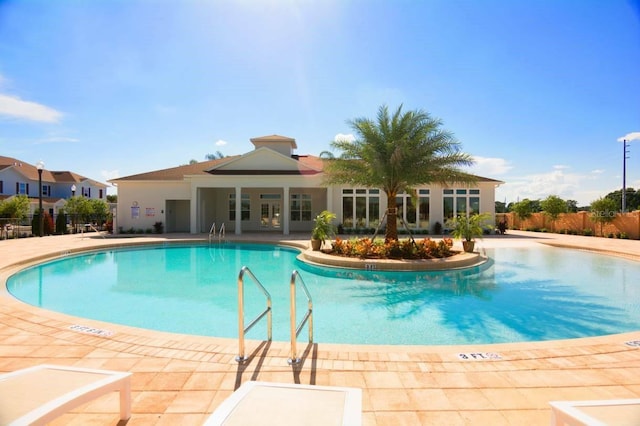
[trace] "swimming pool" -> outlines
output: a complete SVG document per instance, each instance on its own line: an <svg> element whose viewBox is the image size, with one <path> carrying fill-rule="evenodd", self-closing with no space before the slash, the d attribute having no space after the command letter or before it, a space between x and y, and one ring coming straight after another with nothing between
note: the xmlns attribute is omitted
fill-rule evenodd
<svg viewBox="0 0 640 426"><path fill-rule="evenodd" d="M297 250L283 246L255 244L179 244L107 250L65 257L25 269L8 279L7 288L16 298L33 305L81 317L151 329L181 333L237 338L237 275L246 264L273 296L273 339L289 341L289 279L294 268L300 272L314 299L314 341L327 343L382 344L461 344L536 341L603 335L640 329L640 285L635 277L640 276L640 263L578 251L547 247L486 249L491 261L481 266L464 270L429 272L392 272L358 271L315 267L296 260ZM246 317L249 321L264 309L264 298L251 282L247 282L245 300ZM245 337L264 340L266 327L259 323ZM307 300L299 300L298 314L301 318Z"/></svg>

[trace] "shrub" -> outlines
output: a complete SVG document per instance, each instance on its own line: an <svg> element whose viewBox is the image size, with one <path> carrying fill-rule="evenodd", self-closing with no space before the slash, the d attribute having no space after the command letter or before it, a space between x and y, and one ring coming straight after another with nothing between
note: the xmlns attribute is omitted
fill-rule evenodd
<svg viewBox="0 0 640 426"><path fill-rule="evenodd" d="M440 222L436 222L433 227L433 230L434 234L439 235L441 235L443 230L442 225Z"/></svg>
<svg viewBox="0 0 640 426"><path fill-rule="evenodd" d="M160 234L164 233L163 232L163 226L162 222L158 221L159 222L155 222L153 226L155 233Z"/></svg>
<svg viewBox="0 0 640 426"><path fill-rule="evenodd" d="M357 257L362 259L371 258L414 259L426 259L447 257L453 254L451 249L454 241L450 238L445 238L437 242L428 238L415 242L409 239L397 240L386 242L379 240L374 241L369 238L365 238L345 240L336 238L332 245L333 254L348 257Z"/></svg>
<svg viewBox="0 0 640 426"><path fill-rule="evenodd" d="M592 236L594 235L593 230L589 228L585 228L582 233L583 233L584 236Z"/></svg>
<svg viewBox="0 0 640 426"><path fill-rule="evenodd" d="M56 219L55 228L57 234L65 234L67 231L67 218L65 214L60 212L57 217Z"/></svg>

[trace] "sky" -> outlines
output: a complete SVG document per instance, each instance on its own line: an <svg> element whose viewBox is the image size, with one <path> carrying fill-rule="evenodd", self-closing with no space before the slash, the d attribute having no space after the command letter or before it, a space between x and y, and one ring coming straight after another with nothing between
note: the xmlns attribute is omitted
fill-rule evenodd
<svg viewBox="0 0 640 426"><path fill-rule="evenodd" d="M299 155L331 151L331 142L341 135L354 135L348 120L363 117L374 118L380 106L424 111L439 119L476 163L469 172L506 182L496 189L496 201L511 202L554 195L585 205L623 186L623 139L627 138L626 185L640 190L640 0L480 0L369 0L238 0L234 1L174 0L0 0L0 154L34 164L42 159L47 170L69 170L105 183L110 179L186 164L193 159L204 162L206 154L238 155L254 149L249 138L274 134L296 138Z"/></svg>

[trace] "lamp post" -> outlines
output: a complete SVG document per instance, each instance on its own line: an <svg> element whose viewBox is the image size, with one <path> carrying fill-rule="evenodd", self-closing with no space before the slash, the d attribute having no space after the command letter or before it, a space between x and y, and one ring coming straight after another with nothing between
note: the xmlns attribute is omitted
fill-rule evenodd
<svg viewBox="0 0 640 426"><path fill-rule="evenodd" d="M36 166L38 171L39 179L39 236L42 237L43 235L44 219L42 201L42 174L44 167L44 163L41 159Z"/></svg>
<svg viewBox="0 0 640 426"><path fill-rule="evenodd" d="M75 212L71 219L72 220L73 232L75 233L77 232L76 225ZM72 198L75 197L76 187L75 183L74 185L73 183L71 187L71 192Z"/></svg>

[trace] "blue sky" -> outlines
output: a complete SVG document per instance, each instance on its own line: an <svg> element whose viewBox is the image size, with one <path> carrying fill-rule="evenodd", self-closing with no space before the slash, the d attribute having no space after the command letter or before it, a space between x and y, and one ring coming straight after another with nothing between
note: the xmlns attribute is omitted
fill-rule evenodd
<svg viewBox="0 0 640 426"><path fill-rule="evenodd" d="M298 154L320 154L338 134L351 134L347 119L375 116L379 105L425 110L440 119L477 161L472 172L507 182L497 190L497 200L506 202L557 195L584 205L622 186L622 136L630 138L627 166L627 186L640 187L640 1L607 0L470 1L440 0L424 1L272 0L204 1L134 0L88 1L0 0L0 153L34 164L41 159L49 170L71 170L99 181L184 164L218 151L226 155L242 154L254 149L249 138L277 133L297 139Z"/></svg>

